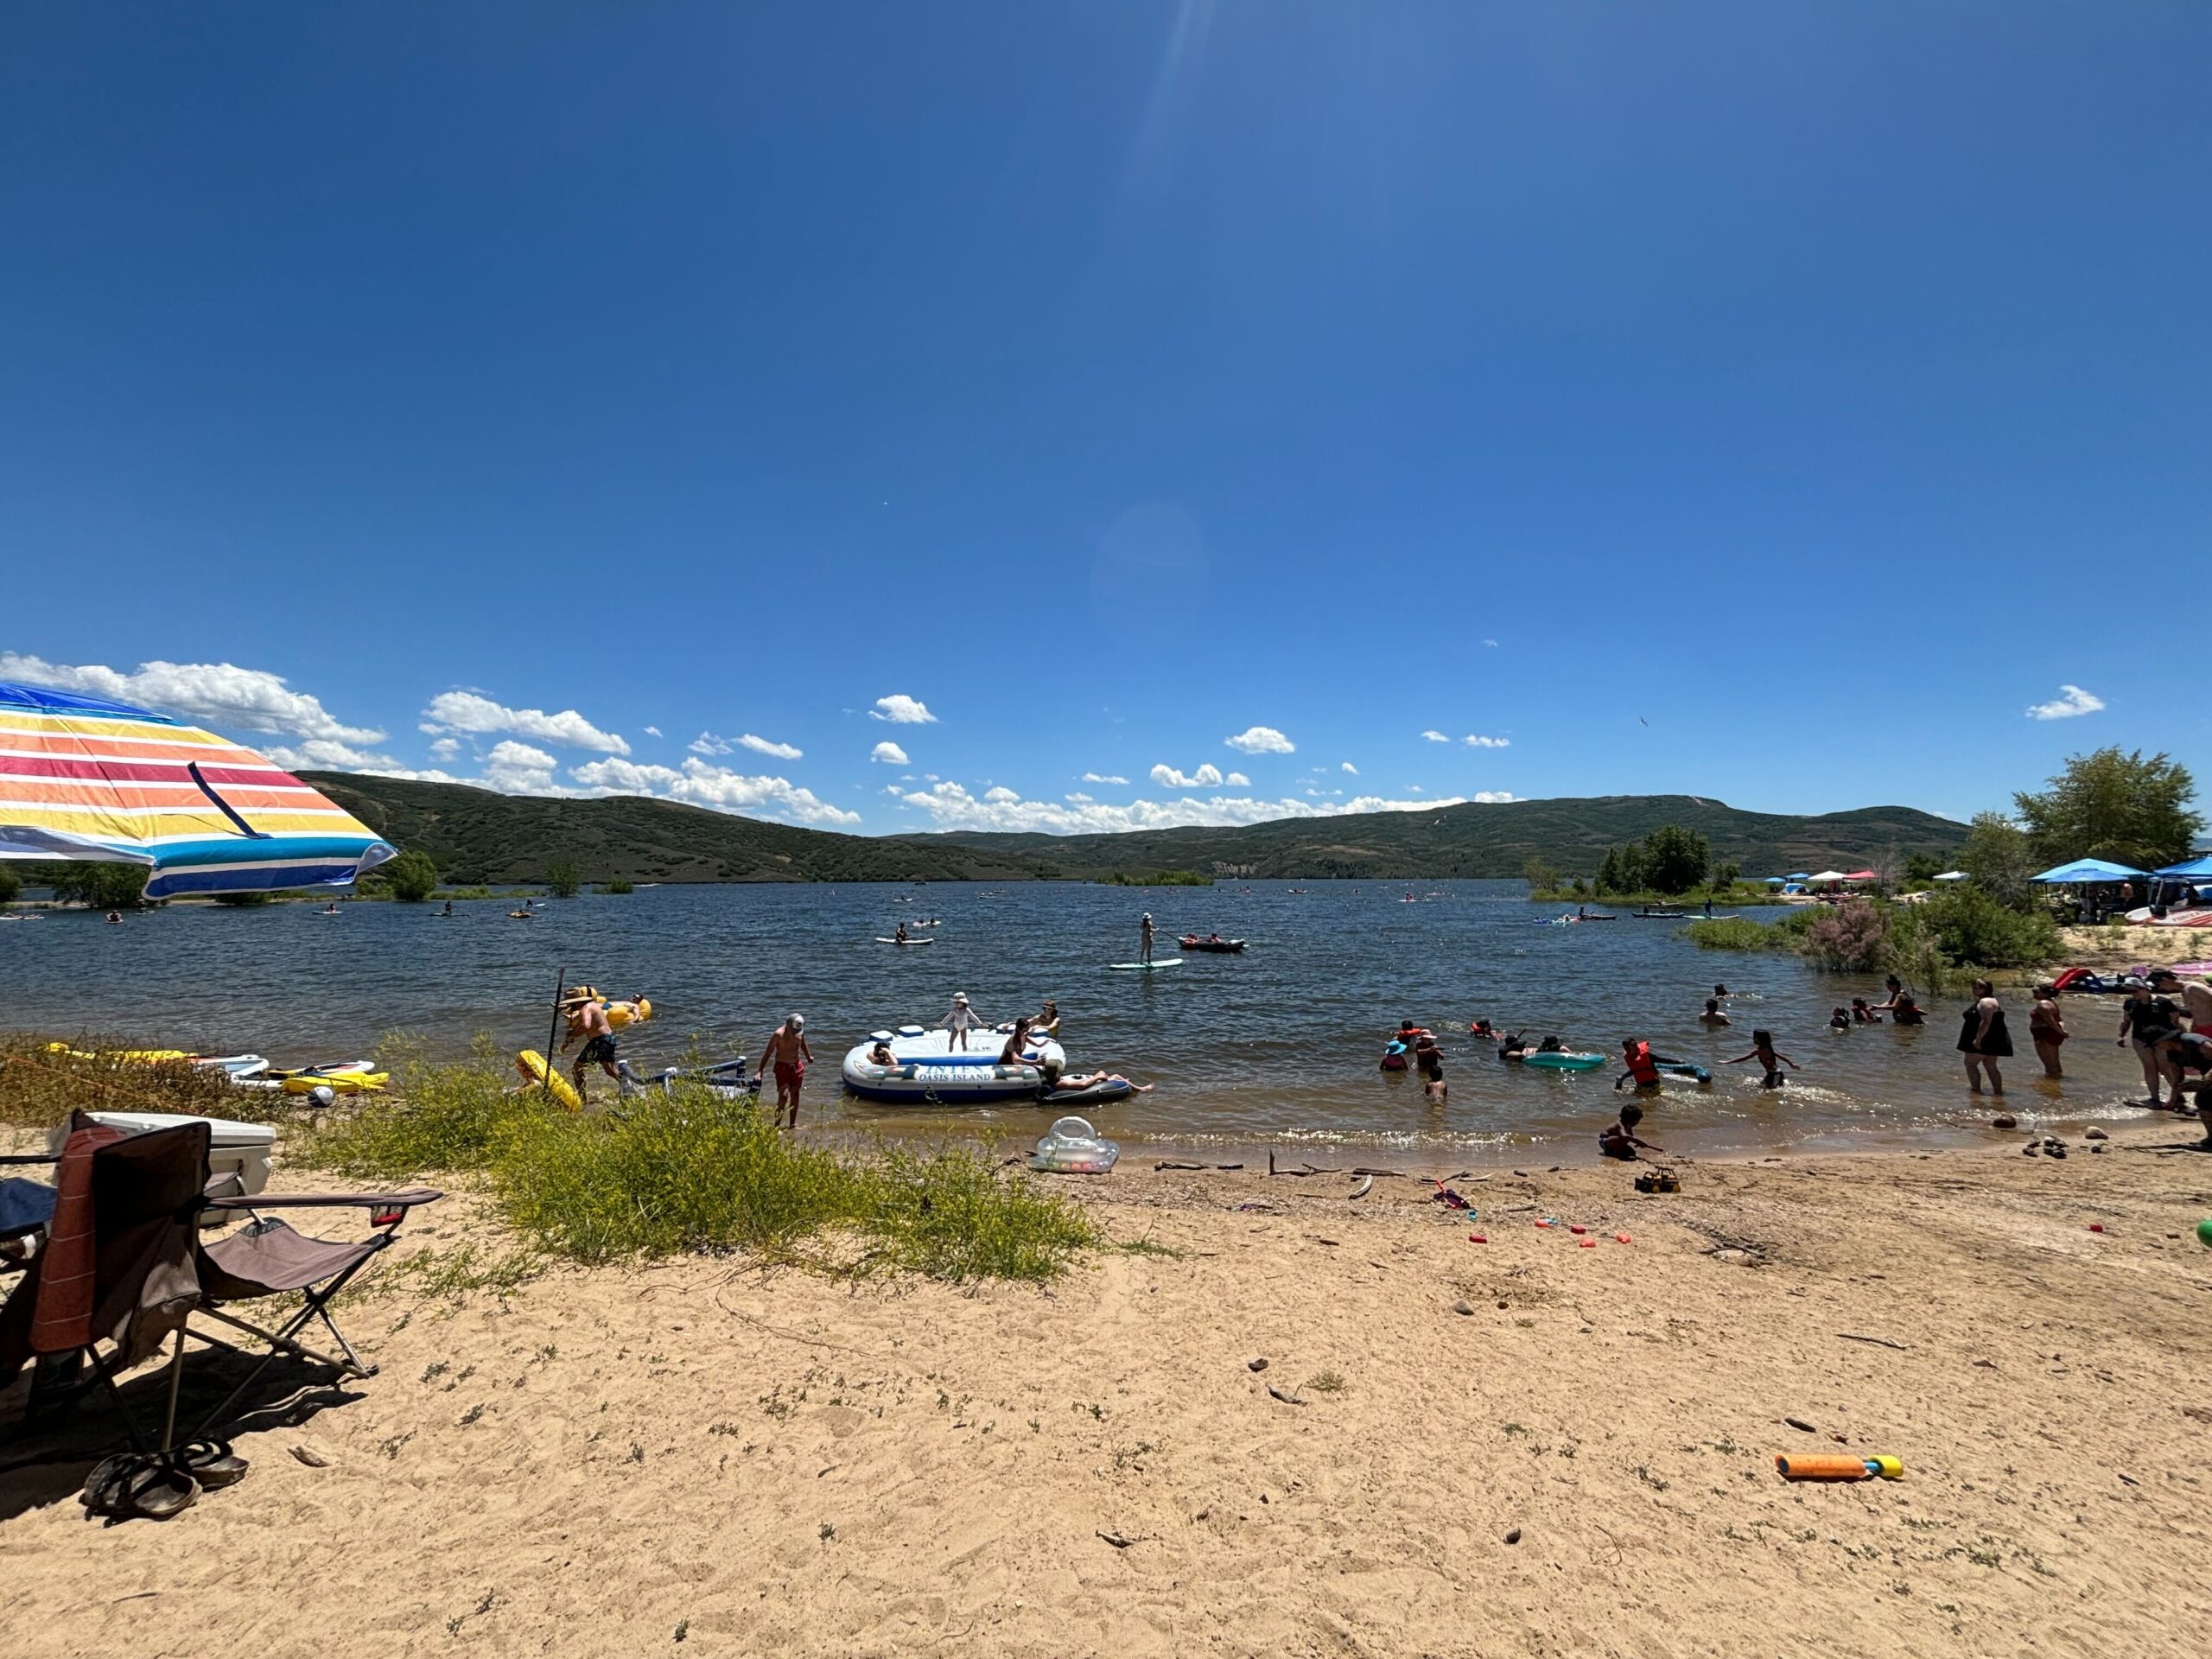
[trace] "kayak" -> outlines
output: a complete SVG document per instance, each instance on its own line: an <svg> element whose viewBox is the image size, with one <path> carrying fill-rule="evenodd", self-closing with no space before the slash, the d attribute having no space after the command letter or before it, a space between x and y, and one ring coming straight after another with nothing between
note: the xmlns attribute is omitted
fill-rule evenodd
<svg viewBox="0 0 2212 1659"><path fill-rule="evenodd" d="M1522 1055L1522 1061L1524 1065L1560 1071L1579 1072L1598 1069L1605 1063L1602 1054L1573 1052L1559 1051L1528 1051Z"/></svg>
<svg viewBox="0 0 2212 1659"><path fill-rule="evenodd" d="M329 1074L306 1074L283 1078L279 1085L284 1093L292 1096L309 1096L321 1087L340 1095L381 1091L387 1084L389 1074L385 1072L346 1071Z"/></svg>
<svg viewBox="0 0 2212 1659"><path fill-rule="evenodd" d="M372 1072L375 1069L373 1061L363 1059L317 1064L305 1066L286 1068L265 1067L265 1075L270 1078L280 1081L304 1076L328 1077L336 1074Z"/></svg>
<svg viewBox="0 0 2212 1659"><path fill-rule="evenodd" d="M1179 942L1182 948L1188 951L1216 953L1231 953L1243 951L1247 942L1242 939L1202 938L1196 936L1184 936Z"/></svg>
<svg viewBox="0 0 2212 1659"><path fill-rule="evenodd" d="M1109 969L1125 971L1150 971L1171 968L1182 964L1182 958L1167 958L1147 963L1141 962L1124 963L1108 964Z"/></svg>

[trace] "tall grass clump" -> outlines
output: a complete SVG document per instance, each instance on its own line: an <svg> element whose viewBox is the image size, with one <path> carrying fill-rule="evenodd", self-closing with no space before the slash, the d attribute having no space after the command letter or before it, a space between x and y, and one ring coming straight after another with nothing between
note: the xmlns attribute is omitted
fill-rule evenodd
<svg viewBox="0 0 2212 1659"><path fill-rule="evenodd" d="M779 1131L753 1101L726 1102L707 1090L679 1087L671 1093L648 1092L604 1115L558 1114L509 1142L492 1169L495 1192L506 1219L550 1253L587 1263L699 1250L749 1249L776 1254L824 1228L866 1211L866 1179L830 1152L797 1143Z"/></svg>
<svg viewBox="0 0 2212 1659"><path fill-rule="evenodd" d="M1703 949L1749 950L1791 947L1794 943L1774 928L1749 918L1732 917L1696 920L1686 929L1688 938Z"/></svg>
<svg viewBox="0 0 2212 1659"><path fill-rule="evenodd" d="M1074 1205L1018 1172L1002 1179L995 1155L982 1147L947 1144L920 1157L900 1150L886 1153L872 1170L872 1203L861 1225L879 1241L878 1257L893 1266L952 1282L991 1278L1044 1281L1058 1276L1073 1253L1096 1243L1097 1231Z"/></svg>
<svg viewBox="0 0 2212 1659"><path fill-rule="evenodd" d="M366 1096L323 1122L308 1150L315 1162L351 1174L385 1180L409 1180L427 1172L464 1173L488 1170L503 1148L569 1115L538 1090L516 1092L514 1071L487 1039L479 1038L471 1060L459 1064L431 1063L412 1038L392 1035L379 1044L392 1078L388 1094Z"/></svg>
<svg viewBox="0 0 2212 1659"><path fill-rule="evenodd" d="M147 1111L269 1121L288 1115L288 1100L279 1093L237 1090L219 1068L197 1066L183 1061L147 1063L120 1058L119 1052L138 1046L113 1038L80 1036L65 1041L37 1034L0 1036L0 1123L40 1129L60 1125L73 1109Z"/></svg>

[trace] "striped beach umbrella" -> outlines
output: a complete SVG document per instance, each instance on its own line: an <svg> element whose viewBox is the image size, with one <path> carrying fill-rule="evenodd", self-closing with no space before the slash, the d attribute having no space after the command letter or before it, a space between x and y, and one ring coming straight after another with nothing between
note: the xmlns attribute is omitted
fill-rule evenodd
<svg viewBox="0 0 2212 1659"><path fill-rule="evenodd" d="M251 749L157 713L109 701L0 682L0 858L128 862L150 868L149 898L343 885L396 855L395 849L305 783Z"/></svg>

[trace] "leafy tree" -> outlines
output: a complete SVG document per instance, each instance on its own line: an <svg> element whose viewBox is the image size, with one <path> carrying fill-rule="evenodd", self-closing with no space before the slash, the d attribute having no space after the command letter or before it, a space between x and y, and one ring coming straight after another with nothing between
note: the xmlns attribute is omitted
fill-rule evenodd
<svg viewBox="0 0 2212 1659"><path fill-rule="evenodd" d="M1978 889L2008 908L2024 912L2032 907L2033 891L2030 878L2042 867L2026 833L2000 814L1985 811L1973 818L1966 842L1960 851L1958 868L1968 874Z"/></svg>
<svg viewBox="0 0 2212 1659"><path fill-rule="evenodd" d="M2150 870L2185 858L2204 820L2194 808L2195 787L2190 772L2162 752L2145 760L2139 749L2125 754L2115 746L2072 757L2041 794L2020 793L2014 798L2038 861L2046 867L2082 858L2100 858Z"/></svg>
<svg viewBox="0 0 2212 1659"><path fill-rule="evenodd" d="M1732 861L1725 861L1718 866L1712 874L1710 886L1714 893L1725 892L1732 888L1741 873L1739 865Z"/></svg>
<svg viewBox="0 0 2212 1659"><path fill-rule="evenodd" d="M143 902L143 888L151 872L146 867L124 863L73 861L50 866L49 882L56 899L78 902L102 910L136 907Z"/></svg>
<svg viewBox="0 0 2212 1659"><path fill-rule="evenodd" d="M1916 890L1929 887L1938 874L1946 873L1951 868L1940 858L1929 854L1915 854L1909 857L1904 866L1904 879L1907 887Z"/></svg>
<svg viewBox="0 0 2212 1659"><path fill-rule="evenodd" d="M1709 849L1706 836L1679 825L1669 824L1654 830L1643 842L1643 862L1649 884L1664 894L1686 893L1703 880L1708 867Z"/></svg>
<svg viewBox="0 0 2212 1659"><path fill-rule="evenodd" d="M1618 848L1609 848L1596 874L1595 887L1598 893L1630 893L1644 890L1649 885L1649 870L1643 845L1632 842Z"/></svg>
<svg viewBox="0 0 2212 1659"><path fill-rule="evenodd" d="M1532 892L1553 890L1559 883L1558 871L1540 856L1532 856L1524 862L1523 876Z"/></svg>
<svg viewBox="0 0 2212 1659"><path fill-rule="evenodd" d="M2064 946L2056 928L2047 913L2040 910L2018 911L2008 907L1977 884L1954 884L1918 906L1921 921L1934 935L1942 955L1948 963L1992 968L2034 967L2056 959Z"/></svg>
<svg viewBox="0 0 2212 1659"><path fill-rule="evenodd" d="M571 861L563 858L550 861L546 867L546 880L549 889L555 897L562 899L574 898L580 892L582 884L576 868Z"/></svg>
<svg viewBox="0 0 2212 1659"><path fill-rule="evenodd" d="M22 886L20 876L4 862L0 862L0 904L10 903L19 897Z"/></svg>
<svg viewBox="0 0 2212 1659"><path fill-rule="evenodd" d="M428 899L438 886L439 874L429 855L416 849L402 852L380 871L395 899L404 902L420 902Z"/></svg>

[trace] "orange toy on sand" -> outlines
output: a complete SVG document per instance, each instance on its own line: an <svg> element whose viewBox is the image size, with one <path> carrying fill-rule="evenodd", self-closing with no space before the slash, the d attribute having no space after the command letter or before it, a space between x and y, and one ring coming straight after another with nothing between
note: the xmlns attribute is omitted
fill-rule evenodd
<svg viewBox="0 0 2212 1659"><path fill-rule="evenodd" d="M1892 1457L1860 1458L1853 1456L1819 1454L1801 1457L1778 1453L1775 1459L1777 1469L1785 1478L1847 1481L1856 1481L1878 1477L1892 1479L1902 1478L1901 1461Z"/></svg>

